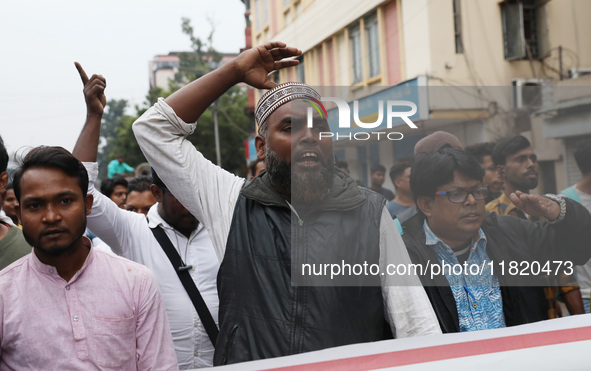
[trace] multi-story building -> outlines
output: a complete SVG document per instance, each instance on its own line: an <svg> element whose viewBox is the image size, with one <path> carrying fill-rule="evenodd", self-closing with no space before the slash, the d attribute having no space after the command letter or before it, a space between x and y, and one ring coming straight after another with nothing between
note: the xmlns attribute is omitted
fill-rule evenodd
<svg viewBox="0 0 591 371"><path fill-rule="evenodd" d="M158 87L164 90L169 90L169 81L173 80L180 64L180 60L176 52L172 52L167 55L156 55L153 60L149 61L149 83L150 89Z"/></svg>
<svg viewBox="0 0 591 371"><path fill-rule="evenodd" d="M381 99L405 99L418 105L417 113L411 117L418 128L412 129L403 123L388 129L380 125L380 131L403 132L403 140L376 140L375 135L366 140L334 140L335 154L348 161L353 177L367 181L369 165L380 162L387 167L412 155L412 150L417 140L434 131L441 130L453 133L466 145L521 133L530 139L540 160L541 178L538 192L556 191L575 181L578 174L571 164L574 139L591 135L591 89L585 87L590 81L584 74L591 72L591 44L585 39L591 32L591 2L584 0L343 0L250 0L252 43L255 47L271 40L279 40L302 49L304 53L297 68L281 71L274 76L277 82L300 81L322 89L322 95L347 97L348 101L358 100L360 121L373 123L379 115L377 101Z"/></svg>
<svg viewBox="0 0 591 371"><path fill-rule="evenodd" d="M156 55L153 60L149 61L149 76L150 88L159 87L164 90L170 89L169 82L175 80L175 75L179 69L181 61L179 54L184 53L193 53L191 52L171 52L167 55ZM221 59L217 65L212 64L210 68L216 68L234 59L239 54L233 53L221 53Z"/></svg>

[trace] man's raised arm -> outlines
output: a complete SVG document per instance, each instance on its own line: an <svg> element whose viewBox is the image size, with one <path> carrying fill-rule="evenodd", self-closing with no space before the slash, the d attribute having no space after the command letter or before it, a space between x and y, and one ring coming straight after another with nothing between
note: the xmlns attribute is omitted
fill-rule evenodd
<svg viewBox="0 0 591 371"><path fill-rule="evenodd" d="M132 245L128 242L133 238L132 234L133 226L139 223L145 223L145 218L141 215L120 209L115 203L96 189L93 184L98 174L97 155L102 115L106 106L106 98L104 92L106 85L106 79L101 75L94 75L89 79L80 64L75 62L76 67L80 75L83 85L83 89L87 110L86 121L84 125L72 152L75 157L82 162L87 170L89 178L89 185L88 192L93 195L93 205L91 213L87 218L88 228L108 245L115 253L131 259L135 259L134 252L127 249Z"/></svg>
<svg viewBox="0 0 591 371"><path fill-rule="evenodd" d="M106 79L101 75L94 75L89 79L84 70L78 62L74 63L80 75L84 88L84 94L87 107L87 115L85 124L73 150L72 154L81 162L96 162L100 133L100 128L101 120L106 104L106 97L104 93L106 86Z"/></svg>
<svg viewBox="0 0 591 371"><path fill-rule="evenodd" d="M194 131L194 123L209 106L227 90L237 83L244 82L256 88L264 89L273 88L276 84L267 80L267 74L274 70L297 65L299 61L282 59L302 54L300 50L287 47L281 42L273 42L245 51L232 61L194 81L173 94L165 100L161 99L134 123L133 128L137 140L145 156L171 192L208 230L219 258L223 256L234 207L244 180L220 168L204 158L185 137Z"/></svg>
<svg viewBox="0 0 591 371"><path fill-rule="evenodd" d="M164 101L173 109L179 118L186 122L195 122L208 107L231 87L240 82L244 82L258 89L273 89L277 84L267 79L268 74L274 70L297 65L299 61L282 59L299 55L301 51L296 48L287 47L283 42L270 42L266 44L244 52L230 62L196 80L173 94Z"/></svg>

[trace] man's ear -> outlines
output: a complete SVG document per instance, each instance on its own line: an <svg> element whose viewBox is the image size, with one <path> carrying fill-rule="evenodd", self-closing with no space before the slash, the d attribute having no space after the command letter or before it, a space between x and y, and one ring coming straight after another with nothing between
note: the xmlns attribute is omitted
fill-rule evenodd
<svg viewBox="0 0 591 371"><path fill-rule="evenodd" d="M426 196L419 196L416 203L418 208L422 211L425 216L430 217L432 214L432 210L434 199L434 198Z"/></svg>
<svg viewBox="0 0 591 371"><path fill-rule="evenodd" d="M17 203L15 206L15 210L18 220L22 223L21 211L20 207L20 203Z"/></svg>
<svg viewBox="0 0 591 371"><path fill-rule="evenodd" d="M153 183L150 187L151 192L156 201L156 202L161 203L162 197L162 189L161 189L157 186L154 184Z"/></svg>
<svg viewBox="0 0 591 371"><path fill-rule="evenodd" d="M255 145L257 156L258 159L263 160L265 159L265 154L266 142L265 138L258 134L255 138Z"/></svg>
<svg viewBox="0 0 591 371"><path fill-rule="evenodd" d="M90 215L91 213L93 202L93 195L89 193L86 196L85 203L86 215ZM20 219L20 216L19 217Z"/></svg>

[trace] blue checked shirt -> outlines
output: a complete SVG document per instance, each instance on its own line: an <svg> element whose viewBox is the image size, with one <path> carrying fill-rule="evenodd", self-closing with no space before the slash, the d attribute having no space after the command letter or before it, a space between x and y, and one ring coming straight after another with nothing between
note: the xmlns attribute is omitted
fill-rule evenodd
<svg viewBox="0 0 591 371"><path fill-rule="evenodd" d="M460 265L457 258L451 248L439 239L431 230L425 220L423 228L426 236L426 244L434 249L438 257L440 265L444 267L443 271L450 285L456 304L461 332L500 328L506 327L505 322L500 288L497 277L492 274L491 267L491 261L486 251L487 240L483 231L479 228L479 238L472 247L466 263L467 269L461 264L461 274L453 274L460 272L460 266L451 271L448 266Z"/></svg>

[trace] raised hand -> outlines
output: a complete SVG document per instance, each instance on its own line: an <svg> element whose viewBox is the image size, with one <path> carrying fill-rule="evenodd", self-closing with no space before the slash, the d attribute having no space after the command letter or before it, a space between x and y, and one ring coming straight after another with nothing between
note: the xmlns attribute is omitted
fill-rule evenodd
<svg viewBox="0 0 591 371"><path fill-rule="evenodd" d="M210 105L230 88L236 84L244 82L258 89L273 89L277 84L267 80L269 73L275 70L298 65L299 61L295 60L283 60L287 58L301 55L300 49L286 46L283 42L270 42L243 52L232 61L188 84L165 99L166 103L173 109L179 118L188 123L195 122Z"/></svg>
<svg viewBox="0 0 591 371"><path fill-rule="evenodd" d="M103 117L102 115L106 106L106 97L104 93L106 86L106 79L101 75L93 74L90 80L84 70L78 62L74 62L75 66L79 73L84 87L83 91L87 108L87 115Z"/></svg>
<svg viewBox="0 0 591 371"><path fill-rule="evenodd" d="M235 67L240 75L240 80L256 88L263 89L273 89L277 84L267 79L268 74L273 71L288 67L296 66L300 61L294 60L283 60L283 59L300 55L302 51L293 47L287 47L285 43L279 42L270 42L246 51L239 55L233 62Z"/></svg>
<svg viewBox="0 0 591 371"><path fill-rule="evenodd" d="M509 196L514 205L526 213L533 216L544 217L549 220L556 220L560 215L560 206L557 202L545 197L541 196L527 194L519 191L517 191Z"/></svg>

